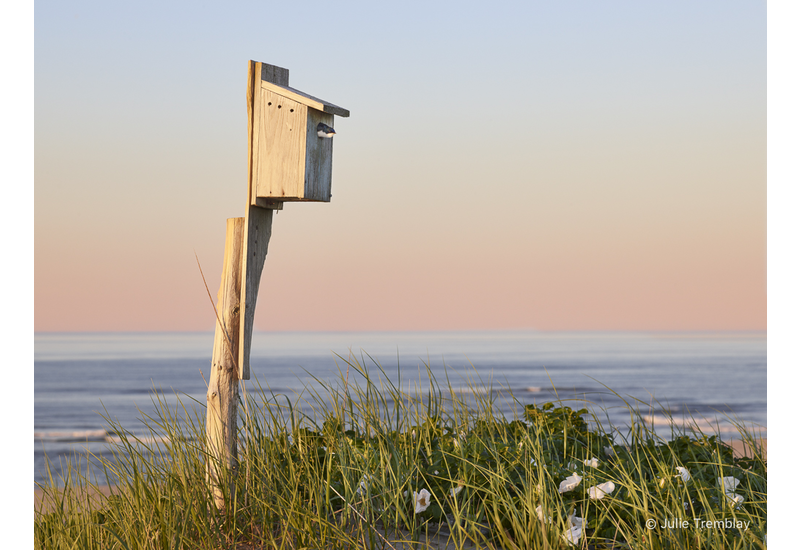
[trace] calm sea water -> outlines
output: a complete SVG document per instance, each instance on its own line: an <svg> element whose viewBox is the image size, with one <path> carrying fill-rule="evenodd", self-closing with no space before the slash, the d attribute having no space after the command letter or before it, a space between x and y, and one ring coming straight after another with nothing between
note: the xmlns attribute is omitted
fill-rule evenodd
<svg viewBox="0 0 800 550"><path fill-rule="evenodd" d="M671 432L664 409L680 422L694 422L709 433L738 434L730 419L753 428L766 438L767 414L767 341L765 333L548 333L532 331L501 331L497 332L347 333L255 333L252 340L250 392L256 390L255 382L293 400L306 388L318 387L317 379L334 384L347 367L345 359L353 352L370 365L374 377L379 363L395 385L413 393L417 387L427 388L426 364L443 387L447 383L469 395L471 387L485 388L496 399L496 413L512 417L515 405L508 392L521 404L542 403L560 398L572 406L582 407L581 399L591 401L593 410L624 433L632 418L620 397L637 406L660 435L668 438ZM34 482L45 481L45 453L57 478L63 459L76 451L108 454L107 416L137 435L150 435L141 418L154 413L153 390L163 392L165 401L174 406L179 400L205 414L195 400L204 404L214 334L210 333L35 334ZM350 382L358 382L358 377L351 372Z"/></svg>

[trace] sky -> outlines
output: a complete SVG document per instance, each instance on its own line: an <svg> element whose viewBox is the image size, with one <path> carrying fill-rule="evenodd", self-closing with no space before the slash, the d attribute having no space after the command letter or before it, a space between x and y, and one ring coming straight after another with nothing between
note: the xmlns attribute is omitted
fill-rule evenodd
<svg viewBox="0 0 800 550"><path fill-rule="evenodd" d="M256 330L767 330L767 8L759 1L414 3L126 2L37 1L34 6L34 331L213 331L215 318L197 261L215 298L219 284L227 218L244 216L247 186L247 121L245 91L250 58L290 69L290 86L349 109L351 117L335 119L332 202L289 204L275 217L255 318Z"/></svg>

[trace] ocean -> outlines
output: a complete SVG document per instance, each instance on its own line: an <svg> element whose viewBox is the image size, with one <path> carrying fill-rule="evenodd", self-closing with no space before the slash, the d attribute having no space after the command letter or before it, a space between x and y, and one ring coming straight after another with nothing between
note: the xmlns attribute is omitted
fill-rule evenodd
<svg viewBox="0 0 800 550"><path fill-rule="evenodd" d="M672 432L665 412L679 423L691 423L706 432L733 439L739 434L735 424L745 425L761 438L767 435L767 338L764 332L545 332L521 331L417 332L316 332L254 333L251 354L251 380L246 384L250 393L267 388L294 401L323 382L334 384L348 370L346 359L352 354L369 367L371 378L379 375L378 364L395 386L410 392L428 388L428 369L442 387L450 385L468 398L477 387L495 399L496 414L511 418L522 404L540 404L561 399L574 408L587 407L624 434L632 419L624 400L634 405L661 437L669 438ZM152 435L141 419L154 413L154 390L174 408L179 401L202 416L213 343L213 332L202 333L43 333L35 335L34 380L34 483L48 480L44 457L48 457L53 475L57 482L65 459L77 451L107 455L112 437L106 417L137 435ZM359 383L359 377L351 370L350 383Z"/></svg>

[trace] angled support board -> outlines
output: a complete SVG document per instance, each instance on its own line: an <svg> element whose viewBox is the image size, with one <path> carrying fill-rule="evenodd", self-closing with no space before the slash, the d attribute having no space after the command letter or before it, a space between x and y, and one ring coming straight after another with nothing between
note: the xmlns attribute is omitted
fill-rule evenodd
<svg viewBox="0 0 800 550"><path fill-rule="evenodd" d="M255 310L260 280L268 248L274 210L282 208L282 203L264 200L255 202L253 186L253 141L258 138L253 118L258 116L256 100L260 94L255 90L262 80L268 80L276 84L288 86L289 70L258 62L250 61L248 77L247 98L249 146L248 151L248 198L246 210L242 251L244 260L241 275L241 288L239 338L238 362L239 379L250 380L250 369L249 360Z"/></svg>
<svg viewBox="0 0 800 550"><path fill-rule="evenodd" d="M242 272L240 312L241 318L239 355L237 363L239 367L239 379L250 380L250 369L249 360L255 310L260 280L270 240L273 215L274 209L248 205L245 218L245 235L243 247L244 268Z"/></svg>

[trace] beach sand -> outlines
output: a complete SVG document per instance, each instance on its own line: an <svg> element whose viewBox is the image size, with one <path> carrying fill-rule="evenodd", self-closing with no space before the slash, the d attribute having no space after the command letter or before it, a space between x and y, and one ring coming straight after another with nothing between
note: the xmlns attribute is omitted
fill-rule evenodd
<svg viewBox="0 0 800 550"><path fill-rule="evenodd" d="M748 457L752 456L749 446L740 440L725 441L726 443L732 447L734 451L734 455L738 457ZM767 438L763 438L756 441L756 444L760 446L763 453L764 460L767 460Z"/></svg>
<svg viewBox="0 0 800 550"><path fill-rule="evenodd" d="M113 487L101 485L99 486L92 486L75 490L80 496L81 501L91 506L97 506L102 504L103 500L113 493ZM52 498L48 499L44 503L44 491L41 489L34 489L34 507L35 513L47 513L55 510L58 504L54 503Z"/></svg>

